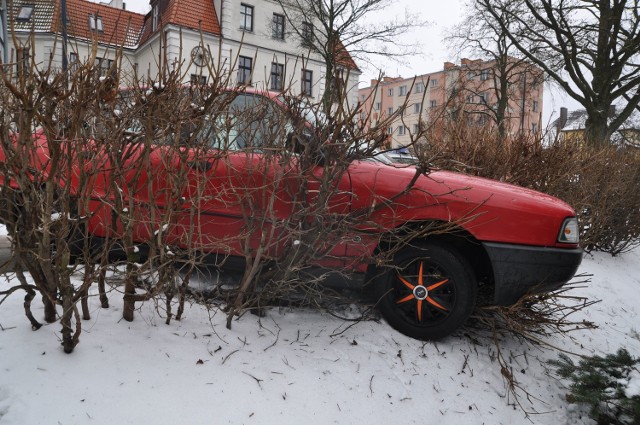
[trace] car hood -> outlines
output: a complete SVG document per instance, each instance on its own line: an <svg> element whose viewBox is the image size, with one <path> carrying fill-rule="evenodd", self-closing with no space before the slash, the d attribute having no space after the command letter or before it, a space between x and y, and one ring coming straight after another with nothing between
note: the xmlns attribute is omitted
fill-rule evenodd
<svg viewBox="0 0 640 425"><path fill-rule="evenodd" d="M376 212L377 220L385 222L391 227L397 227L408 221L425 220L437 220L458 223L478 239L484 241L551 246L557 246L558 231L565 218L575 216L574 210L566 203L550 195L498 181L447 171L435 171L417 177L414 186L406 190L416 173L416 167L380 164L372 162L361 161L353 164L349 171L352 181L355 208L368 208L384 199L394 200Z"/></svg>

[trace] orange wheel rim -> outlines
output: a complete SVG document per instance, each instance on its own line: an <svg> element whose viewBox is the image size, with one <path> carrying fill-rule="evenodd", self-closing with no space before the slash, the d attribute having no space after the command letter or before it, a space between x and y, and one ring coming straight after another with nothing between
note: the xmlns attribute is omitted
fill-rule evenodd
<svg viewBox="0 0 640 425"><path fill-rule="evenodd" d="M437 266L428 264L422 259L418 264L417 271L414 266L397 272L397 283L395 287L395 304L399 306L418 324L430 324L447 317L450 313L453 300L455 296L454 288L450 280Z"/></svg>

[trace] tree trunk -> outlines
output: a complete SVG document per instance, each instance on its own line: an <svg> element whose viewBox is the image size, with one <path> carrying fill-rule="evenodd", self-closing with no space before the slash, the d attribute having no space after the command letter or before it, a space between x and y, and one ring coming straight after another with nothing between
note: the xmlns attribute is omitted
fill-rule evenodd
<svg viewBox="0 0 640 425"><path fill-rule="evenodd" d="M27 294L25 296L23 305L26 315L32 326L32 330L38 330L42 325L36 320L31 311L31 303L33 299L34 299L36 295L35 291L31 290L27 290Z"/></svg>
<svg viewBox="0 0 640 425"><path fill-rule="evenodd" d="M124 294L123 299L123 317L125 320L130 322L134 320L135 300L135 295L136 279L135 275L131 273L127 273L125 284Z"/></svg>
<svg viewBox="0 0 640 425"><path fill-rule="evenodd" d="M610 134L608 126L608 107L603 114L601 110L595 113L590 113L585 123L585 131L584 136L585 142L595 147L603 147L609 144Z"/></svg>
<svg viewBox="0 0 640 425"><path fill-rule="evenodd" d="M101 261L100 266L100 270L98 280L98 287L100 303L102 308L109 308L109 302L108 298L106 294L105 284L106 276L106 269L107 261L104 257Z"/></svg>
<svg viewBox="0 0 640 425"><path fill-rule="evenodd" d="M62 293L62 301L63 311L61 319L62 331L61 329L62 339L63 351L68 354L72 352L74 348L73 331L71 324L73 315L73 289L69 283Z"/></svg>

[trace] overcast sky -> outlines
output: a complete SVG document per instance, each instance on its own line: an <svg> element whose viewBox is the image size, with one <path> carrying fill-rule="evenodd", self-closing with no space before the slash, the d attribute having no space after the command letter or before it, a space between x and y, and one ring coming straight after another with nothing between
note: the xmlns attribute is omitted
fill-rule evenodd
<svg viewBox="0 0 640 425"><path fill-rule="evenodd" d="M413 40L417 40L422 47L422 55L404 59L397 63L387 60L376 65L388 76L401 76L407 78L418 75L434 72L442 69L445 61L453 62L457 60L443 42L443 37L447 29L456 24L463 18L466 0L444 0L436 1L396 0L393 5L382 15L386 21L395 16L403 17L406 11L412 16L420 16L421 19L430 22L428 26L419 29L406 36ZM578 107L575 102L560 95L557 91L545 88L543 127L552 119L556 119L560 106L569 106L571 110ZM125 0L127 9L146 14L150 9L148 0ZM377 78L379 70L374 67L362 66L363 74L361 80L367 86L371 78ZM100 0L91 0L97 2Z"/></svg>

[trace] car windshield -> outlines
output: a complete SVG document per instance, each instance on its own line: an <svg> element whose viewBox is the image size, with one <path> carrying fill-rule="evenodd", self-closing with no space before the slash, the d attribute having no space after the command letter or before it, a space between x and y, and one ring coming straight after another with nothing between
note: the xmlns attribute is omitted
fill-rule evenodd
<svg viewBox="0 0 640 425"><path fill-rule="evenodd" d="M326 114L324 112L320 111L318 107L313 105L306 99L293 99L293 107L299 111L300 116L313 126L320 126L325 125L328 121ZM281 96L277 98L284 104L286 100Z"/></svg>

